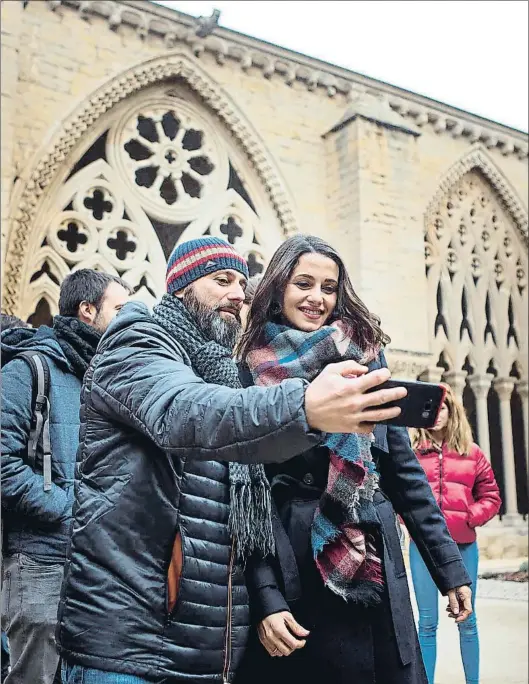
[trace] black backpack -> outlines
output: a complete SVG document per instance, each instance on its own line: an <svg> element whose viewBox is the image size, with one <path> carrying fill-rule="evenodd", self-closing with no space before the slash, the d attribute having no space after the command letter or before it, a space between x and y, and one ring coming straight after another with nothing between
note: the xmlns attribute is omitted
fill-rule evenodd
<svg viewBox="0 0 529 684"><path fill-rule="evenodd" d="M33 391L32 396L32 416L27 450L29 465L33 470L37 470L37 457L41 458L44 486L44 491L50 491L52 483L50 429L49 425L50 413L50 372L48 362L43 354L33 351L21 351L9 360L21 358L27 362L31 370Z"/></svg>

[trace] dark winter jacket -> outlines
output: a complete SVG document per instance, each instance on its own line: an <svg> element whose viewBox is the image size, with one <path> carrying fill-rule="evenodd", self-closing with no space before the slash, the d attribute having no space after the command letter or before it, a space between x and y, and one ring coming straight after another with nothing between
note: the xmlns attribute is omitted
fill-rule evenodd
<svg viewBox="0 0 529 684"><path fill-rule="evenodd" d="M161 682L164 677L176 682L219 682L236 668L246 644L249 621L248 597L242 571L231 564L231 541L228 533L229 487L227 461L270 462L292 457L319 443L321 437L310 432L304 412L304 382L294 379L272 388L233 389L204 383L193 371L188 357L170 334L153 320L144 304L128 303L109 327L85 376L82 398L81 427L72 540L59 609L57 637L59 651L67 661L114 672L129 673ZM176 538L181 539L177 603L170 611L167 604L167 574Z"/></svg>
<svg viewBox="0 0 529 684"><path fill-rule="evenodd" d="M461 544L474 542L476 538L475 528L483 525L497 515L502 505L498 486L491 466L484 454L477 445L473 444L468 455L462 455L449 450L445 443L440 451L424 444L416 453L427 477L435 498L446 520L449 531L456 542Z"/></svg>
<svg viewBox="0 0 529 684"><path fill-rule="evenodd" d="M1 334L2 366L2 437L1 441L2 509L4 528L5 555L9 556L20 552L43 561L64 561L69 541L75 464L79 435L79 418L81 383L74 373L51 328L42 325L39 329L8 329ZM52 485L50 491L44 491L42 463L33 470L28 463L27 448L32 410L32 374L27 362L13 357L22 350L41 352L46 358L50 372L50 434L52 457Z"/></svg>
<svg viewBox="0 0 529 684"><path fill-rule="evenodd" d="M412 449L406 428L378 424L375 428L372 451L380 476L380 489L374 500L382 532L384 570L394 629L393 634L402 664L406 664L416 657L416 638L405 568L396 527L396 511L404 519L440 591L445 595L450 588L472 583L464 566L457 546L451 538L423 471ZM252 560L247 569L253 620L256 624L268 615L290 609L305 627L309 628L314 617L317 586L323 587L312 557L310 531L316 507L326 486L329 466L329 454L326 448L319 446L283 464L267 466L267 470L276 506L275 535L277 550L276 559ZM369 367L370 372L387 364L382 353Z"/></svg>

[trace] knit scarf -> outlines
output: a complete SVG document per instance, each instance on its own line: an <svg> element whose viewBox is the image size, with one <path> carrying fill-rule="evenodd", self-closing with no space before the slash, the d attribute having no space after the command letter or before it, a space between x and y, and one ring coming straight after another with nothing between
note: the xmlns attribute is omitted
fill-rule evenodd
<svg viewBox="0 0 529 684"><path fill-rule="evenodd" d="M327 485L316 510L311 530L311 545L314 559L325 585L344 600L369 605L380 603L383 587L382 565L379 550L380 528L373 504L373 496L378 486L378 475L371 454L371 436L360 434L327 434L325 444L331 453ZM329 326L325 326L315 332L308 333L273 323L266 324L264 331L264 346L250 351L246 360L256 384L266 386L276 384L287 378L301 378L312 381L328 363L346 360L353 360L366 363L376 356L378 349L365 353L354 343L341 321Z"/></svg>
<svg viewBox="0 0 529 684"><path fill-rule="evenodd" d="M53 328L59 344L65 356L70 363L76 376L82 380L92 358L95 354L97 346L101 338L102 334L92 327L80 321L76 317L71 317L58 315L53 318Z"/></svg>
<svg viewBox="0 0 529 684"><path fill-rule="evenodd" d="M230 496L229 531L235 543L237 561L242 562L256 551L263 556L274 553L275 548L272 530L270 487L263 466L259 464L248 465L229 462ZM207 383L236 388L242 387L237 366L233 359L233 351L205 337L198 328L192 315L178 298L166 294L153 310L153 319L167 330L184 349L190 358L194 372Z"/></svg>

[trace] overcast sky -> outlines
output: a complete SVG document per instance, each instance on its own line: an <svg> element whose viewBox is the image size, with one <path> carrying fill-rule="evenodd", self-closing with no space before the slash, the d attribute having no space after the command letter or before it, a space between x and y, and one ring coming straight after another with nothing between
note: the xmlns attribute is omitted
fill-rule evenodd
<svg viewBox="0 0 529 684"><path fill-rule="evenodd" d="M529 3L525 0L309 0L302 2L286 0L245 0L208 2L191 0L155 0L160 4L197 16L210 16L214 7L222 11L219 25L352 70L524 131L528 131L528 59L529 55L528 38Z"/></svg>

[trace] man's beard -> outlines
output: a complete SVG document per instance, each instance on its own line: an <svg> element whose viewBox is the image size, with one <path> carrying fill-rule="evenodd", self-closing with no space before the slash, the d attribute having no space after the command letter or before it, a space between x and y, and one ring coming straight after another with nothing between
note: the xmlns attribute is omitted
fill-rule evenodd
<svg viewBox="0 0 529 684"><path fill-rule="evenodd" d="M233 350L237 342L242 330L242 326L239 309L235 306L231 307L234 314L234 318L224 319L217 308L212 308L199 300L191 286L184 291L182 302L194 318L197 326L207 340L213 341L226 348ZM227 305L222 305L222 309L231 308Z"/></svg>

